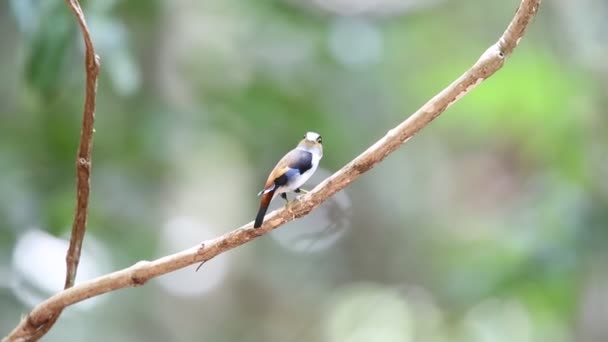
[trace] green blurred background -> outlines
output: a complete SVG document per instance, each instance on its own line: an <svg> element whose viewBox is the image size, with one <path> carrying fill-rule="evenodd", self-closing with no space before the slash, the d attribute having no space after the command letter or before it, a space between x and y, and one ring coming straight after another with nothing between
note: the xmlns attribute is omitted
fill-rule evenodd
<svg viewBox="0 0 608 342"><path fill-rule="evenodd" d="M150 282L144 287L119 291L68 308L45 341L375 341L482 342L521 341L608 341L608 118L606 114L608 82L608 2L599 0L546 1L524 40L502 69L391 156L310 215L209 262L196 274L194 266ZM356 156L463 72L502 34L519 1L447 0L258 0L164 0L144 1L98 0L82 2L103 67L99 80L89 225L77 282L181 250L253 220L259 202L256 196L273 164L310 129L324 135L325 155L309 189ZM0 335L6 335L32 306L61 288L75 198L74 163L83 105L83 47L75 19L62 0L11 0L0 3Z"/></svg>

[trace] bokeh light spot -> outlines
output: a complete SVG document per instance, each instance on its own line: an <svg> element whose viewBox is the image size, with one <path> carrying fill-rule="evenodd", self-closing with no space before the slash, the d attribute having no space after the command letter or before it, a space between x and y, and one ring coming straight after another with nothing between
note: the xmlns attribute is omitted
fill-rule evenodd
<svg viewBox="0 0 608 342"><path fill-rule="evenodd" d="M10 280L10 286L16 297L28 306L34 306L46 298L62 289L65 279L65 256L69 245L67 240L55 237L40 229L31 229L20 235L13 251L12 261L14 273ZM86 248L83 247L76 279L90 279L107 271L108 260L106 251L94 237L88 234L86 238ZM77 304L76 307L91 309L102 297L95 297Z"/></svg>
<svg viewBox="0 0 608 342"><path fill-rule="evenodd" d="M406 342L413 340L413 324L408 303L402 295L394 289L372 284L355 284L348 288L338 289L328 309L327 317L324 321L326 325L325 331L327 336L326 340L330 342L366 342L370 341L379 342L391 342L395 341Z"/></svg>
<svg viewBox="0 0 608 342"><path fill-rule="evenodd" d="M378 63L382 54L383 39L378 30L378 28L365 19L359 18L338 18L332 23L329 34L329 49L332 55L337 61L345 66L353 68L359 68L371 66Z"/></svg>
<svg viewBox="0 0 608 342"><path fill-rule="evenodd" d="M346 230L350 227L352 215L352 201L346 191L341 191L329 199L318 208L314 210L309 214L278 229L271 232L270 236L283 247L292 251L302 253L309 253L322 251L334 245L344 234ZM331 173L321 168L319 168L308 183L309 189L323 180L328 177ZM284 205L284 201L280 198L274 198L271 208L277 208ZM287 194L291 200L294 198L294 193Z"/></svg>
<svg viewBox="0 0 608 342"><path fill-rule="evenodd" d="M166 275L159 278L159 284L164 290L173 295L182 297L195 296L205 293L214 289L222 283L227 273L228 267L228 255L222 255L207 262L203 265L200 272L196 272L192 266ZM203 224L191 217L183 216L176 216L169 219L165 225L161 234L161 245L159 253L163 256L185 248L191 247L198 242L201 242L208 238L214 237L214 233Z"/></svg>

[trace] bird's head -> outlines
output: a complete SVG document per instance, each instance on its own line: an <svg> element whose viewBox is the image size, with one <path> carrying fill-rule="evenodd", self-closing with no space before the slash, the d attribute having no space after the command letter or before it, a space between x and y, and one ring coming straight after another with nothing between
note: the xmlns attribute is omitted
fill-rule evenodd
<svg viewBox="0 0 608 342"><path fill-rule="evenodd" d="M322 152L322 138L318 133L312 132L307 132L304 136L303 138L298 145L298 148L304 149L310 151L317 150L321 152Z"/></svg>

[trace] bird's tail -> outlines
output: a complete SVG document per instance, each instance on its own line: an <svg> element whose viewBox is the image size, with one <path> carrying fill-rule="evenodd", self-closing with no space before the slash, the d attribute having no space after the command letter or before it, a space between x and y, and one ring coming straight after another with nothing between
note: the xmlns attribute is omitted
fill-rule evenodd
<svg viewBox="0 0 608 342"><path fill-rule="evenodd" d="M258 228L262 225L264 218L269 206L271 200L275 192L275 190L274 189L270 191L263 194L261 200L259 209L255 220L254 227L254 228Z"/></svg>

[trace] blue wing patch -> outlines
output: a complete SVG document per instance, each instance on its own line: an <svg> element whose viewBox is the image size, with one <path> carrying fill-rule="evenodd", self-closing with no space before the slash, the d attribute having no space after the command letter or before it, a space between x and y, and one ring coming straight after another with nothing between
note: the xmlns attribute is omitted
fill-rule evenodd
<svg viewBox="0 0 608 342"><path fill-rule="evenodd" d="M286 185L290 180L299 175L300 175L300 170L291 168L289 170L275 180L273 187L278 187Z"/></svg>
<svg viewBox="0 0 608 342"><path fill-rule="evenodd" d="M297 154L288 165L289 168L298 170L301 175L312 167L312 153L306 151L300 150L296 150L293 152Z"/></svg>

